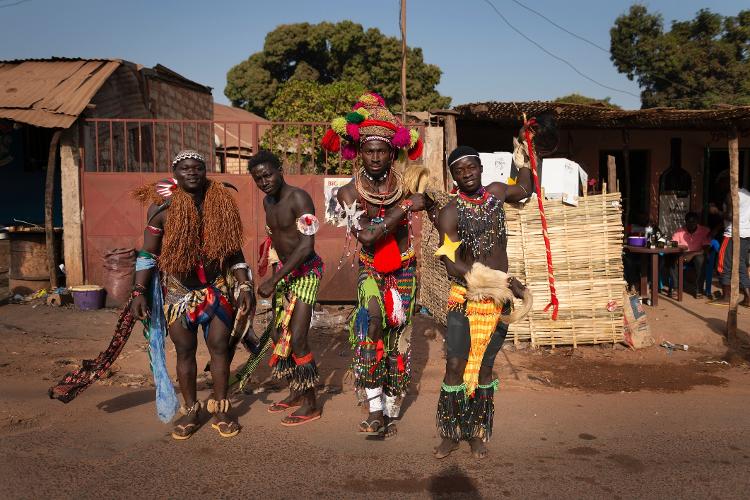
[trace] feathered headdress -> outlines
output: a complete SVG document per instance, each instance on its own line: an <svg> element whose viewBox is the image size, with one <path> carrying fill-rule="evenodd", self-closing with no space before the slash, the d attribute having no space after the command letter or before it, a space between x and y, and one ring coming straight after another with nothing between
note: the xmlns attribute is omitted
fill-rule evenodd
<svg viewBox="0 0 750 500"><path fill-rule="evenodd" d="M379 140L387 143L395 149L408 154L409 159L415 160L421 156L423 149L423 143L417 131L404 126L386 107L384 99L376 93L370 92L361 96L350 112L343 117L339 117L333 120L330 128L324 136L321 143L324 149L331 152L341 152L343 159L354 159L357 154L358 146L369 140Z"/></svg>

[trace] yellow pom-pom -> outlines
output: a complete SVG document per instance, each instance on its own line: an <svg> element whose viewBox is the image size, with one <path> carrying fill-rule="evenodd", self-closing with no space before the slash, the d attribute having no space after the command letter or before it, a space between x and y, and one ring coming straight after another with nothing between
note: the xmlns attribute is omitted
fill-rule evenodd
<svg viewBox="0 0 750 500"><path fill-rule="evenodd" d="M366 106L375 106L379 104L379 103L376 97L368 93L361 96L358 101L362 103Z"/></svg>
<svg viewBox="0 0 750 500"><path fill-rule="evenodd" d="M412 148L416 144L419 139L419 134L417 130L415 129L411 129L409 130L410 138L410 144L409 148Z"/></svg>
<svg viewBox="0 0 750 500"><path fill-rule="evenodd" d="M363 107L356 109L356 112L366 119L370 116L370 112L365 108Z"/></svg>
<svg viewBox="0 0 750 500"><path fill-rule="evenodd" d="M347 123L345 117L336 117L331 123L331 128L338 134L343 136L346 132L346 125Z"/></svg>

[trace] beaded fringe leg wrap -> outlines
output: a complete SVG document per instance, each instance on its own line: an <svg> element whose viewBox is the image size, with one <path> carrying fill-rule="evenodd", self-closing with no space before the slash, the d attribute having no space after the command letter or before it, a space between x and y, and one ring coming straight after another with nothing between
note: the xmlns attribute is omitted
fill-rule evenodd
<svg viewBox="0 0 750 500"><path fill-rule="evenodd" d="M464 413L465 399L465 385L451 386L443 384L441 389L437 407L436 421L441 437L457 441L461 440L462 434L462 418Z"/></svg>
<svg viewBox="0 0 750 500"><path fill-rule="evenodd" d="M385 357L378 361L375 349L365 349L360 346L355 356L353 369L355 374L355 387L362 388L379 388L383 386L385 380L386 374Z"/></svg>
<svg viewBox="0 0 750 500"><path fill-rule="evenodd" d="M488 442L491 437L494 417L494 394L498 381L496 380L489 384L477 386L473 396L467 399L462 420L462 424L463 438L467 440L474 438L479 438L484 442Z"/></svg>
<svg viewBox="0 0 750 500"><path fill-rule="evenodd" d="M397 354L387 356L387 367L384 367L384 389L386 394L390 396L401 396L405 394L410 381L410 352L402 355L402 361L403 367L400 369Z"/></svg>
<svg viewBox="0 0 750 500"><path fill-rule="evenodd" d="M289 386L292 391L299 392L303 392L313 388L316 386L319 380L319 373L315 362L314 360L307 363L295 366L289 379Z"/></svg>
<svg viewBox="0 0 750 500"><path fill-rule="evenodd" d="M272 369L272 373L271 374L274 379L280 379L285 378L290 381L293 376L294 371L296 368L296 364L291 355L287 357L283 357L278 359Z"/></svg>

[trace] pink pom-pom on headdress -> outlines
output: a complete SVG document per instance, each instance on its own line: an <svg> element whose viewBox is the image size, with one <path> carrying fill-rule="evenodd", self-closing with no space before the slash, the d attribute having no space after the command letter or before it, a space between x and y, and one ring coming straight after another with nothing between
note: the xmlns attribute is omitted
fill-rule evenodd
<svg viewBox="0 0 750 500"><path fill-rule="evenodd" d="M347 134L352 137L354 141L358 142L360 138L360 133L358 124L352 123L347 123L346 130Z"/></svg>
<svg viewBox="0 0 750 500"><path fill-rule="evenodd" d="M351 160L355 158L357 154L356 148L350 143L346 143L341 149L341 154L343 159L347 160Z"/></svg>
<svg viewBox="0 0 750 500"><path fill-rule="evenodd" d="M393 146L397 148L405 148L409 147L411 140L408 128L401 126L403 127L399 127L391 141Z"/></svg>
<svg viewBox="0 0 750 500"><path fill-rule="evenodd" d="M381 106L385 107L385 101L383 97L378 94L374 92L370 92L370 95L374 96L378 101Z"/></svg>

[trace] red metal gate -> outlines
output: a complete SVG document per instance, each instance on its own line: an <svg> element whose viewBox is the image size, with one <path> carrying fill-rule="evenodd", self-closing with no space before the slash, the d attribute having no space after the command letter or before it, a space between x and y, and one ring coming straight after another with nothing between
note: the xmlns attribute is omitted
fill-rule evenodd
<svg viewBox="0 0 750 500"><path fill-rule="evenodd" d="M107 250L120 247L141 248L147 208L132 198L130 192L145 183L157 181L169 175L171 155L183 148L195 149L210 157L209 170L215 172L227 164L227 146L220 150L211 138L218 129L223 134L225 147L227 130L237 137L237 159L246 159L264 142L278 146L280 139L274 139L273 134L293 126L299 138L288 141L280 156L284 162L287 182L308 192L313 199L318 217L323 221L326 208L323 188L325 177L347 177L326 174L342 165L338 155L334 158L312 154L306 156L324 164L312 166L322 174L302 175L300 164L294 164L302 155L313 152L328 125L321 123L218 122L202 120L172 120L90 119L82 130L81 178L83 214L84 268L87 282L102 284L103 280L103 258ZM343 251L345 230L324 223L316 236L316 250L326 263L326 269L319 296L321 301L355 301L356 268L347 259L341 269L337 269ZM261 193L255 186L250 176L210 172L210 178L229 182L235 186L245 233L244 256L255 272L259 245L264 237L265 218ZM247 141L242 139L242 133L250 136ZM243 150L246 141L252 145Z"/></svg>

